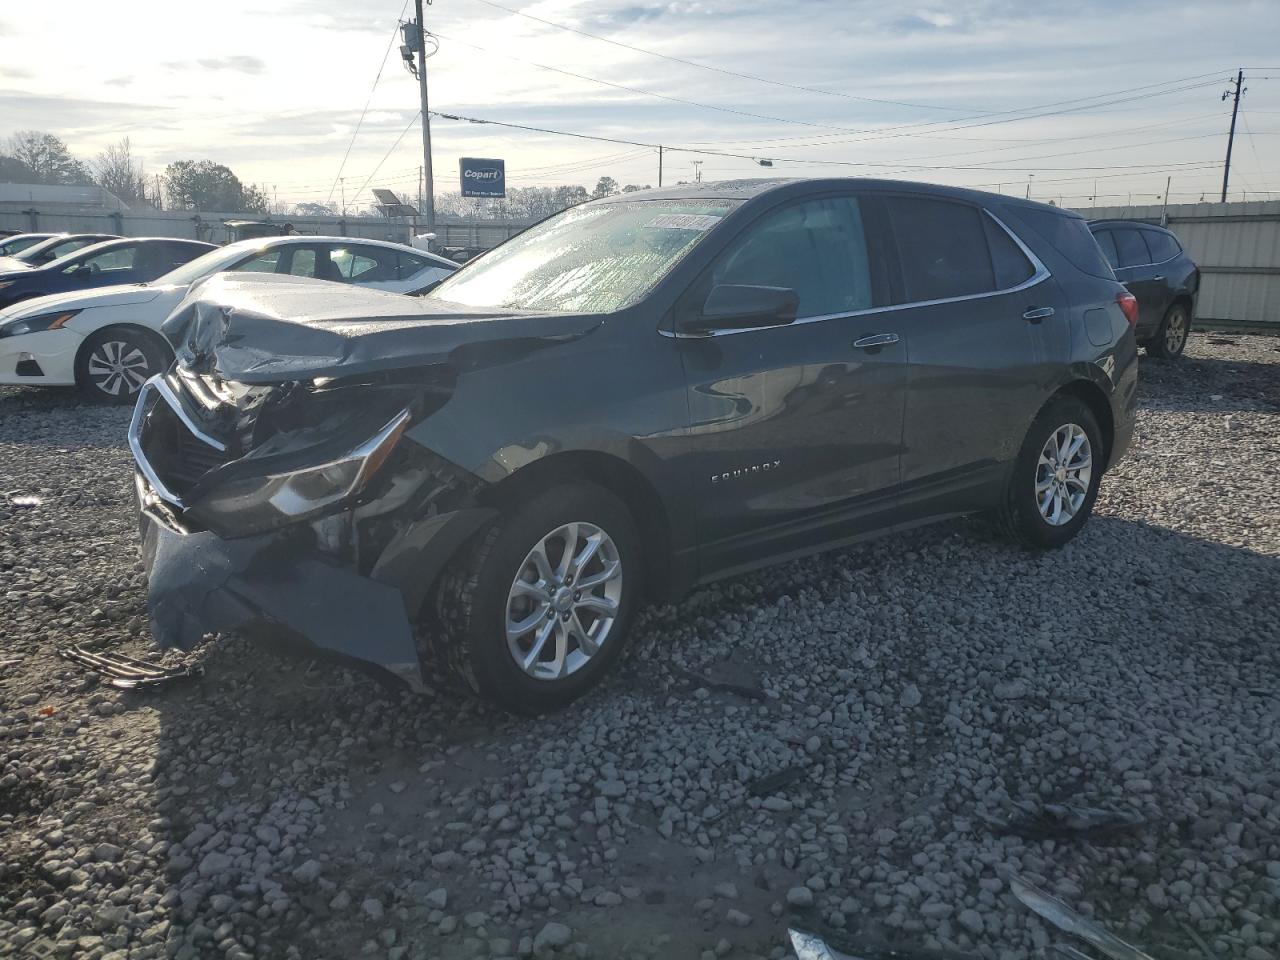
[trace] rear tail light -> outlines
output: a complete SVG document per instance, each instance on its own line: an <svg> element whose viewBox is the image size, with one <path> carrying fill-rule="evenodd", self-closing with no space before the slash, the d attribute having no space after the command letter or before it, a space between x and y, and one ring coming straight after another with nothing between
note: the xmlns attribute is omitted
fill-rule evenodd
<svg viewBox="0 0 1280 960"><path fill-rule="evenodd" d="M1121 292L1116 295L1116 301L1125 315L1127 321L1132 328L1136 328L1138 320L1138 315L1139 311L1137 299L1133 294L1126 292Z"/></svg>

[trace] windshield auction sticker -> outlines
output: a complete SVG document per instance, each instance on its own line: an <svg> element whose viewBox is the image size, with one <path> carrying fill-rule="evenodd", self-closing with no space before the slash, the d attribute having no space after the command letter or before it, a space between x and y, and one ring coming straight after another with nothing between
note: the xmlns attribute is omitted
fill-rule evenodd
<svg viewBox="0 0 1280 960"><path fill-rule="evenodd" d="M655 217L645 225L649 227L703 231L709 230L720 222L721 217L713 215L679 214L666 214Z"/></svg>

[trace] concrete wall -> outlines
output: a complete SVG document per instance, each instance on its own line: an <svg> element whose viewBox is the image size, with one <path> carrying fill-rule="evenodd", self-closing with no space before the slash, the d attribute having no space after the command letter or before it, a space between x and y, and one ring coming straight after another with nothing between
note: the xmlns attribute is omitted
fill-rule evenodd
<svg viewBox="0 0 1280 960"><path fill-rule="evenodd" d="M1202 285L1196 308L1198 318L1252 324L1273 324L1280 331L1280 201L1253 201L1245 202L1183 204L1167 206L1103 207L1077 210L1090 219L1116 218L1133 219L1161 224L1163 211L1167 219L1165 225L1177 235L1202 272Z"/></svg>

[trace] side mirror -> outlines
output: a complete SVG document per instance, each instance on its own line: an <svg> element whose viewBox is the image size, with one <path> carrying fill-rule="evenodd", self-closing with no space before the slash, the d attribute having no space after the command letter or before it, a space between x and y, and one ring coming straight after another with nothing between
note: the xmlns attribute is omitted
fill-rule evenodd
<svg viewBox="0 0 1280 960"><path fill-rule="evenodd" d="M782 287L755 285L720 284L713 287L697 316L687 325L697 330L709 331L713 330L768 327L792 323L796 318L800 299L794 289Z"/></svg>

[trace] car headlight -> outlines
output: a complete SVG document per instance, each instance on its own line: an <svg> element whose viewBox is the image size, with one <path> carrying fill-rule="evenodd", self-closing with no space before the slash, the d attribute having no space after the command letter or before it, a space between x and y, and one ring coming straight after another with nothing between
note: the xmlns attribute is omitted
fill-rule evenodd
<svg viewBox="0 0 1280 960"><path fill-rule="evenodd" d="M81 310L70 310L38 315L0 323L0 338L60 329L72 318L78 314ZM0 289L5 285L0 284Z"/></svg>
<svg viewBox="0 0 1280 960"><path fill-rule="evenodd" d="M410 421L410 412L404 409L371 438L345 454L324 463L291 471L237 479L221 483L189 507L188 514L216 532L231 536L241 536L263 531L308 518L360 492L388 459Z"/></svg>

